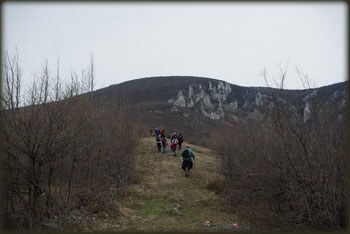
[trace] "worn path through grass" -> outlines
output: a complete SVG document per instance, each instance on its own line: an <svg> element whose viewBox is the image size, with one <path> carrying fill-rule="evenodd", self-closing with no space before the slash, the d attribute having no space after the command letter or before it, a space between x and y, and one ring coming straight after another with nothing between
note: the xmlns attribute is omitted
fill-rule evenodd
<svg viewBox="0 0 350 234"><path fill-rule="evenodd" d="M229 213L224 209L220 203L220 196L216 195L214 191L207 189L207 183L220 179L219 168L220 164L217 157L211 150L186 143L183 145L189 145L196 154L196 158L194 168L190 172L190 176L185 178L185 173L181 168L181 156L174 157L167 148L167 153L158 152L156 146L154 138L143 138L137 150L136 168L141 180L136 184L129 185L128 196L118 203L118 209L121 214L117 219L113 220L113 225L101 224L100 229L117 231L200 231L219 230L221 231L233 223L240 222L238 218L235 214ZM208 220L217 225L218 229L213 226L209 227L202 224Z"/></svg>

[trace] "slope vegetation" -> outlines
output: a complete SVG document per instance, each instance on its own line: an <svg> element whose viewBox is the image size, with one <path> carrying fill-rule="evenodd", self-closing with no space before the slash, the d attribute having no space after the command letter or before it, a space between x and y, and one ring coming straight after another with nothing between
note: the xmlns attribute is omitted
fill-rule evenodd
<svg viewBox="0 0 350 234"><path fill-rule="evenodd" d="M189 144L196 154L196 160L190 177L185 177L181 165L181 157L174 157L171 152L163 153L157 151L154 138L143 138L137 150L138 154L136 167L139 178L139 182L134 184L129 187L127 196L117 206L120 214L117 218L101 220L95 230L112 231L194 231L227 230L243 229L250 230L249 224L245 224L233 212L229 212L222 207L220 197L213 191L208 189L207 185L211 182L220 179L219 168L220 163L218 158L211 150L193 145Z"/></svg>

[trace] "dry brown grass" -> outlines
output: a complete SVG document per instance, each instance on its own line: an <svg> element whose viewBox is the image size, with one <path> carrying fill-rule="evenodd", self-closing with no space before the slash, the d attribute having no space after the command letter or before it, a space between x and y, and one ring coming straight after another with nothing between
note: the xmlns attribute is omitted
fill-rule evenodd
<svg viewBox="0 0 350 234"><path fill-rule="evenodd" d="M221 197L206 187L213 181L217 181L223 179L219 172L220 163L219 159L211 150L193 145L185 143L184 146L188 145L192 148L196 155L196 160L193 168L190 173L190 177L185 177L184 172L181 168L181 156L174 157L169 151L165 154L157 151L154 138L149 137L142 140L137 150L137 171L142 179L139 183L133 184L129 186L128 196L117 205L121 215L119 218L101 222L95 230L110 231L210 231L212 229L200 224L207 220L221 226L226 226L235 222L239 222L239 218L232 212L227 212L222 206L220 201ZM170 207L176 207L179 211L172 213L166 211Z"/></svg>

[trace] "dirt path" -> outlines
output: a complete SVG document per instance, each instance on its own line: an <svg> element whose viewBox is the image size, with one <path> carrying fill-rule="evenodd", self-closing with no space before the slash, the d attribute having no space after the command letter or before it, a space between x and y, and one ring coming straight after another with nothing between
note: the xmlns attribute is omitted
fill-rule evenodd
<svg viewBox="0 0 350 234"><path fill-rule="evenodd" d="M161 153L157 151L154 138L149 137L143 139L137 150L138 155L137 160L137 170L141 178L139 183L130 186L129 196L124 199L118 204L118 208L122 215L109 224L101 224L98 229L113 231L202 231L217 230L221 231L225 229L234 230L236 229L230 225L234 223L241 223L236 215L227 213L220 205L220 197L206 187L209 182L219 178L219 162L217 158L211 150L189 144L196 155L196 159L194 169L190 171L190 176L186 178L181 166L181 156L175 157L171 152ZM208 220L213 224L207 226L202 223Z"/></svg>

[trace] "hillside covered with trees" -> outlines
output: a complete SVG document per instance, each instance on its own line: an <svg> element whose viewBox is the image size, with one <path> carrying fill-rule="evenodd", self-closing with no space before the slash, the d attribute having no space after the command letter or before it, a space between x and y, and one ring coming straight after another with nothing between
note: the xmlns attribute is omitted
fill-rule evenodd
<svg viewBox="0 0 350 234"><path fill-rule="evenodd" d="M303 90L284 90L282 78L280 88L242 87L218 80L196 77L156 77L133 80L94 91L95 76L93 60L81 76L72 72L70 82L64 83L59 71L50 71L46 63L42 68L39 78L25 92L22 84L23 80L18 56L6 55L4 70L2 105L2 137L4 226L8 230L88 230L139 231L238 230L242 231L271 230L344 230L346 226L346 198L345 174L346 158L345 109L348 98L345 82L319 88L307 88ZM149 129L164 128L169 135L175 132L184 134L186 144L198 155L191 177L185 178L180 166L181 158L157 152L155 139L148 136Z"/></svg>

